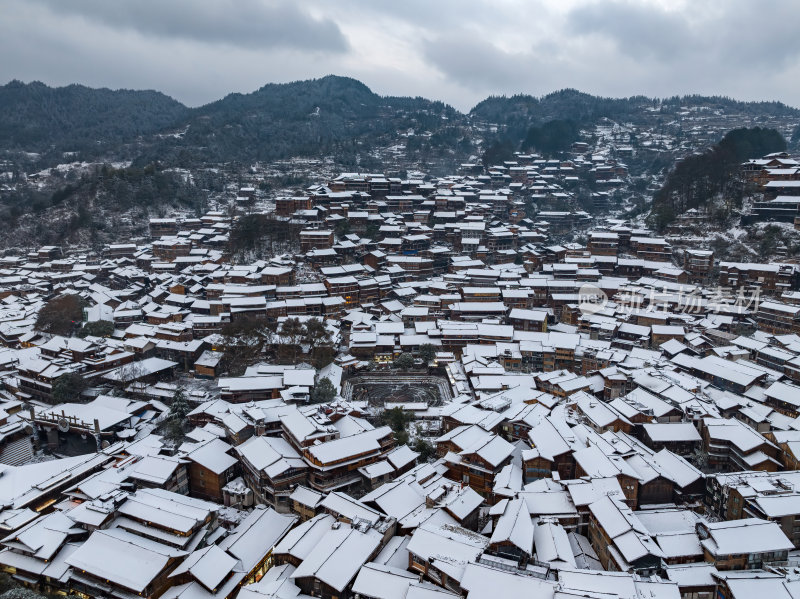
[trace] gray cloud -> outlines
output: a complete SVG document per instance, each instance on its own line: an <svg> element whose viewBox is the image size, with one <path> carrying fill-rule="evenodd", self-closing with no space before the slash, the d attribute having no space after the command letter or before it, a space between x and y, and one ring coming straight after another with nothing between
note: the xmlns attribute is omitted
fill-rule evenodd
<svg viewBox="0 0 800 599"><path fill-rule="evenodd" d="M684 10L680 11L629 0L609 0L576 7L567 16L567 30L573 34L590 36L611 41L622 54L644 62L651 61L683 68L714 64L722 73L750 66L761 66L773 71L797 59L800 54L800 41L797 36L798 4L793 0L775 0L767 5L743 0L711 0L701 3L692 3Z"/></svg>
<svg viewBox="0 0 800 599"><path fill-rule="evenodd" d="M56 12L98 22L115 29L130 29L144 35L167 39L183 39L203 43L221 43L246 48L295 48L340 53L348 48L347 40L335 22L328 18L317 19L302 11L297 3L275 2L268 0L218 0L210 3L191 0L68 0L37 0Z"/></svg>
<svg viewBox="0 0 800 599"><path fill-rule="evenodd" d="M575 9L569 14L568 23L571 31L579 35L597 35L612 40L623 54L641 60L654 59L660 62L674 62L696 52L704 50L708 40L708 36L699 36L694 32L686 14L670 12L657 7L647 6L626 1L610 1L602 3L598 3Z"/></svg>
<svg viewBox="0 0 800 599"><path fill-rule="evenodd" d="M532 58L524 53L511 53L503 51L487 41L479 39L471 39L467 36L453 36L451 37L425 41L423 45L424 57L447 77L465 87L476 90L495 89L505 90L508 85L520 81Z"/></svg>
<svg viewBox="0 0 800 599"><path fill-rule="evenodd" d="M249 92L267 83L318 77L331 73L357 77L379 94L418 95L444 100L465 111L488 95L522 93L541 95L567 86L605 96L651 95L660 97L686 93L719 94L746 100L773 99L800 106L800 39L796 34L800 5L794 0L772 0L768 4L742 0L673 1L647 0L411 0L401 3L348 0L162 0L0 0L0 84L13 78L59 85L75 82L93 86L159 89L190 105L206 104L231 92Z"/></svg>
<svg viewBox="0 0 800 599"><path fill-rule="evenodd" d="M800 57L800 38L797 33L797 27L800 20L800 5L794 0L774 0L767 4L736 0L728 4L716 3L716 9L709 14L702 32L712 40L712 48L717 51L718 60L725 61L733 68L749 67L766 69L771 73L775 73L797 61ZM764 8L768 8L768 12L764 14Z"/></svg>

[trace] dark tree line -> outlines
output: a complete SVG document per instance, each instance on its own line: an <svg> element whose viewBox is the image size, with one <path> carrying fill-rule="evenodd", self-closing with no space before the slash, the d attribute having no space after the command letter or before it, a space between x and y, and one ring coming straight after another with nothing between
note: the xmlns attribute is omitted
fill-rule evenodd
<svg viewBox="0 0 800 599"><path fill-rule="evenodd" d="M354 167L371 160L370 150L396 137L397 132L409 129L433 134L424 139L424 148L452 148L454 135L468 148L471 144L460 131L467 119L447 104L418 97L385 97L374 93L360 81L344 77L328 76L319 79L267 85L249 94L232 94L199 108L188 108L159 92L97 89L74 85L55 89L37 82L26 84L15 80L0 87L0 103L5 109L0 116L0 151L37 151L40 166L54 165L64 161L63 152L70 151L74 159L91 161L110 154L141 165L155 161L186 168L197 168L205 163L268 161L295 156L349 156Z"/></svg>
<svg viewBox="0 0 800 599"><path fill-rule="evenodd" d="M187 113L188 109L178 102L159 92L122 90L94 89L79 85L53 88L38 82L26 84L19 81L0 86L0 104L5 108L0 114L0 143L4 149L20 149L30 151L72 151L90 156L101 153L111 144L133 139L137 136L151 133L172 125Z"/></svg>
<svg viewBox="0 0 800 599"><path fill-rule="evenodd" d="M222 352L221 370L231 375L236 376L242 375L247 367L269 355L280 363L292 364L306 358L317 368L324 367L332 362L336 354L333 339L330 332L319 318L312 318L302 322L296 318L287 318L279 325L257 317L238 319L224 326L221 332L222 340L219 348Z"/></svg>
<svg viewBox="0 0 800 599"><path fill-rule="evenodd" d="M107 228L107 219L102 217L103 213L117 214L135 207L160 210L167 206L177 206L193 208L198 217L205 207L207 192L187 181L181 173L164 169L160 164L151 163L140 167L116 168L105 165L73 181L69 181L49 191L38 190L30 186L6 197L0 210L0 216L10 229L16 226L20 217L28 212L36 216L50 214L53 209L67 206L72 213L71 217L50 224L36 237L39 243L61 244L78 230L87 230L94 236L97 232ZM212 182L211 176L204 176L204 182Z"/></svg>
<svg viewBox="0 0 800 599"><path fill-rule="evenodd" d="M634 96L627 98L611 98L595 96L572 89L564 89L539 97L522 94L510 96L492 96L478 103L470 112L470 116L503 126L505 135L517 141L523 140L531 126L561 119L569 119L581 125L590 124L604 117L619 122L636 121L643 113L643 108L657 108L666 115L674 113L687 105L699 105L731 112L760 116L800 116L800 111L779 102L741 102L725 97L710 97L695 95L674 97L662 99Z"/></svg>
<svg viewBox="0 0 800 599"><path fill-rule="evenodd" d="M397 132L410 128L435 133L448 128L460 115L451 107L439 102L418 98L379 96L358 80L344 77L329 76L318 79L280 84L269 84L249 94L231 94L220 100L191 111L183 123L189 126L182 138L162 138L148 149L148 156L174 162L188 159L215 162L264 160L268 161L294 156L316 156L335 155L346 163L371 160L368 150L395 137ZM445 138L452 134L444 131Z"/></svg>
<svg viewBox="0 0 800 599"><path fill-rule="evenodd" d="M515 145L508 137L495 142L486 149L482 156L482 161L485 168L488 168L494 165L501 165L505 161L509 161L514 160Z"/></svg>
<svg viewBox="0 0 800 599"><path fill-rule="evenodd" d="M569 150L572 143L578 139L580 134L580 128L575 121L568 119L555 119L539 125L534 125L529 127L519 147L520 151L536 151L548 157ZM514 153L517 147L512 135L505 135L504 137L497 139L488 146L482 156L482 163L486 169L494 165L500 165L505 161L514 161L515 157Z"/></svg>
<svg viewBox="0 0 800 599"><path fill-rule="evenodd" d="M580 129L576 123L569 119L556 119L545 123L540 126L531 126L522 144L522 151L536 151L547 156L551 156L569 150L572 143L579 138Z"/></svg>
<svg viewBox="0 0 800 599"><path fill-rule="evenodd" d="M723 203L723 218L741 205L743 190L739 174L741 162L786 149L786 141L776 130L757 127L729 131L721 141L704 152L689 156L680 161L670 173L661 189L654 196L649 222L655 229L662 229L674 221L677 216L691 208L705 209L714 198L721 198Z"/></svg>
<svg viewBox="0 0 800 599"><path fill-rule="evenodd" d="M231 253L235 258L270 256L289 251L297 251L299 247L299 233L303 226L278 219L272 214L252 214L239 217L234 224L230 232L229 243Z"/></svg>

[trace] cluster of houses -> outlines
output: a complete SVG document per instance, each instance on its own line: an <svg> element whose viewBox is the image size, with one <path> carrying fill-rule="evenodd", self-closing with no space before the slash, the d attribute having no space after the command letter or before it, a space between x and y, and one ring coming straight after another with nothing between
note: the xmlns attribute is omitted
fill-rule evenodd
<svg viewBox="0 0 800 599"><path fill-rule="evenodd" d="M379 174L345 174L274 204L274 217L301 226L296 252L248 263L233 263L228 248L233 223L228 213L212 212L199 219L152 219L150 240L110 246L101 255L57 246L0 258L0 568L17 583L48 593L87 597L204 599L383 598L433 599L494 597L695 599L800 596L800 274L796 263L731 263L703 247L679 249L645 229L614 219L593 219L576 208L564 184L579 166L611 184L627 172L607 160L564 165L521 154L515 163L439 179L395 179ZM312 348L301 338L291 361L274 354L289 320L322 322L332 352L330 364L311 366ZM71 335L55 335L36 325L42 308L64 294L78 295L84 316ZM226 356L243 332L236 325L258 326L265 347L233 377ZM165 432L171 405L182 394L189 407L182 439ZM538 195L567 205L529 218L524 209ZM402 432L384 416L387 409L402 410L412 423ZM427 385L436 391L404 401L403 385ZM562 231L586 230L585 242L558 243ZM333 385L334 398L312 401L324 378ZM365 381L387 393L358 394ZM410 354L414 367L395 367L402 354Z"/></svg>
<svg viewBox="0 0 800 599"><path fill-rule="evenodd" d="M754 202L751 213L747 218L748 221L769 221L793 223L796 230L800 227L800 162L796 157L784 152L778 152L756 159L750 160L743 164L741 168L743 176L747 182L763 195L762 200Z"/></svg>

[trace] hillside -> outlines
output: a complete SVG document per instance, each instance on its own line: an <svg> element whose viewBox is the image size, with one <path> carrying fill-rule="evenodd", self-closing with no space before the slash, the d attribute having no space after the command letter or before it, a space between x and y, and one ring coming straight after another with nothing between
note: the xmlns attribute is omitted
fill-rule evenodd
<svg viewBox="0 0 800 599"><path fill-rule="evenodd" d="M602 119L639 124L673 120L687 104L711 112L717 111L763 118L800 118L798 110L776 102L738 102L727 98L690 96L660 100L639 96L618 99L598 97L571 89L561 90L538 98L528 95L487 97L466 115L443 103L422 98L380 96L358 81L348 77L328 76L319 79L267 85L249 94L232 94L199 108L189 108L161 93L153 91L94 89L79 85L52 88L38 82L25 84L15 80L0 87L0 151L42 154L37 167L53 166L62 160L64 152L73 152L78 160L134 160L140 167L156 161L183 169L205 163L268 161L295 156L320 157L334 155L341 164L359 164L374 147L398 142L398 132L414 131L417 137L408 142L409 150L423 157L454 154L453 164L479 149L475 144L487 141L483 138L504 137L518 147L530 133L530 128L556 120L568 120L583 128L591 128ZM473 125L489 122L498 126L497 134L486 135L485 129Z"/></svg>
<svg viewBox="0 0 800 599"><path fill-rule="evenodd" d="M114 151L118 144L131 141L142 135L148 135L173 125L188 114L189 109L175 100L159 92L149 91L94 89L80 85L52 88L38 82L26 83L13 81L0 87L0 149L43 153L53 150L97 154L103 151Z"/></svg>
<svg viewBox="0 0 800 599"><path fill-rule="evenodd" d="M749 159L759 158L769 153L785 151L787 147L785 139L774 129L756 127L738 129L728 132L723 139L703 152L694 154L677 163L666 179L663 185L654 196L649 221L650 225L660 230L672 223L678 215L689 209L699 209L705 213L711 213L716 221L724 222L734 210L741 208L743 188L739 173L741 163Z"/></svg>
<svg viewBox="0 0 800 599"><path fill-rule="evenodd" d="M21 244L44 228L55 241L81 236L104 218L138 218L169 209L175 203L195 209L206 201L227 201L226 185L258 172L266 175L256 182L264 191L304 182L305 169L294 170L287 158L313 158L326 176L345 171L401 173L416 170L439 176L455 173L461 163L481 157L487 165L512 159L516 150L538 152L551 158L569 150L573 141L581 140L614 156L618 146L637 191L616 193L615 206L624 200L645 209L654 190L662 184L674 161L711 147L733 128L754 127L774 129L798 144L800 111L777 102L739 102L728 98L692 96L657 99L644 97L602 98L567 88L538 98L528 95L486 98L465 115L442 102L421 98L381 96L353 78L329 76L318 79L266 85L249 94L232 94L199 108L189 108L159 92L97 89L76 85L53 89L41 83L11 82L0 87L0 103L7 109L0 113L0 216L12 225L0 235L8 243ZM665 226L686 207L703 204L672 193L659 194L653 212L656 226ZM105 164L113 165L117 173L110 182L94 180ZM89 212L99 216L91 222L80 215ZM594 188L581 190L586 203Z"/></svg>
<svg viewBox="0 0 800 599"><path fill-rule="evenodd" d="M529 95L521 94L509 97L503 96L490 97L477 104L470 112L471 116L507 127L512 137L522 138L528 126L558 119L568 118L580 124L590 123L602 117L626 120L633 113L640 113L645 109L654 105L658 101L641 96L621 99L603 98L570 89L565 89L537 98Z"/></svg>
<svg viewBox="0 0 800 599"><path fill-rule="evenodd" d="M573 89L565 89L537 98L529 95L499 96L490 97L477 104L470 112L470 116L488 121L506 127L508 136L517 141L524 138L530 124L539 124L558 119L569 119L583 126L588 126L603 118L637 124L660 117L671 117L681 112L685 106L701 107L709 112L720 111L758 117L789 117L800 118L800 110L778 102L743 102L716 96L712 97L696 95L660 99L637 96L626 98L608 98L590 95Z"/></svg>
<svg viewBox="0 0 800 599"><path fill-rule="evenodd" d="M148 165L143 168L116 168L95 165L68 182L63 181L49 189L24 188L15 196L6 198L0 208L0 219L5 225L0 232L0 246L25 246L32 238L41 244L89 244L95 246L114 242L122 238L147 234L148 214L159 215L170 209L178 209L198 215L202 214L209 189L221 189L221 185L205 172L189 178L185 171L162 168L158 165Z"/></svg>
<svg viewBox="0 0 800 599"><path fill-rule="evenodd" d="M345 154L356 144L372 145L396 137L396 131L410 128L435 131L460 115L452 108L442 103L419 98L380 97L362 83L350 78L329 76L320 79L280 84L269 84L250 94L231 94L220 100L188 112L186 118L172 125L183 131L180 135L162 138L148 149L147 159L167 160L180 154L204 161L221 162L233 160L272 160L294 156L324 156L332 153Z"/></svg>

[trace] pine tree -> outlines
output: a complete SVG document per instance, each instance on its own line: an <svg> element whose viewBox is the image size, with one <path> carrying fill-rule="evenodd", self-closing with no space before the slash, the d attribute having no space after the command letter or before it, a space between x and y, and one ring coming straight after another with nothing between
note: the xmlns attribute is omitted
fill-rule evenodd
<svg viewBox="0 0 800 599"><path fill-rule="evenodd" d="M432 361L435 357L436 353L436 347L430 343L426 343L419 346L419 356L423 361L426 365Z"/></svg>
<svg viewBox="0 0 800 599"><path fill-rule="evenodd" d="M323 376L312 389L310 395L310 399L311 403L327 403L333 400L336 396L336 390L329 378Z"/></svg>
<svg viewBox="0 0 800 599"><path fill-rule="evenodd" d="M186 398L185 390L179 386L174 393L168 414L165 424L165 434L167 438L177 441L184 439L187 419L188 414L191 410Z"/></svg>
<svg viewBox="0 0 800 599"><path fill-rule="evenodd" d="M414 360L410 353L401 353L394 361L394 366L399 369L406 370L412 368L414 364Z"/></svg>

